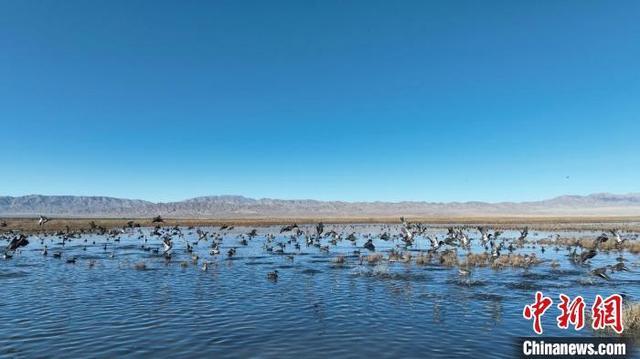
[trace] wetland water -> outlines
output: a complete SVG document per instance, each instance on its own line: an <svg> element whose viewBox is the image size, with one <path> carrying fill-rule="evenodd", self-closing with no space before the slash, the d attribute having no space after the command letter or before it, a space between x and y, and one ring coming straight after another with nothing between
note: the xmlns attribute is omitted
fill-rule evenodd
<svg viewBox="0 0 640 359"><path fill-rule="evenodd" d="M396 238L385 242L378 237L384 230L396 235L400 226L364 225L327 225L325 231L334 229L344 238L333 245L323 238L320 246L329 245L328 252L299 238L300 250L288 242L291 234L279 234L280 227L257 227L257 235L243 245L241 236L253 228L239 227L229 231L203 227L204 231L222 233L219 255L210 255L211 237L196 244L192 253L185 252L185 243L197 242L196 229L180 228L184 239L174 236L171 262L152 250L162 251L161 239L150 235L152 228L133 228L117 235L83 234L66 242L63 249L60 236L29 236L30 244L0 263L0 357L150 357L251 357L270 358L293 357L463 357L474 356L513 357L515 336L532 336L532 323L521 316L524 305L532 302L536 289L554 298L554 306L543 319L544 336L592 336L588 325L580 331L558 329L555 322L558 293L584 297L589 309L596 294L607 295L620 292L627 301L640 301L639 257L629 252L600 252L588 267L570 263L565 246L546 245L544 254L535 242L556 233L531 231L526 245L514 253L534 253L546 262L527 268L473 268L469 277L460 276L458 268L440 265L438 261L422 265L383 260L372 265L358 258L371 253L361 246L371 237L378 253L385 255L402 242ZM609 281L588 274L593 268L616 263L621 255L630 271L613 273ZM420 236L412 247L405 249L415 256L429 248L429 241ZM266 250L267 234L274 235L269 245L286 244L283 255ZM473 253L483 252L477 231L469 229ZM564 237L577 236L596 237L600 232L559 232ZM428 233L443 238L447 229L431 228ZM520 233L507 230L501 238L514 239ZM267 279L267 273L278 269L277 281ZM354 245L344 237L354 231L357 239ZM337 255L345 255L343 264L334 263ZM228 259L227 250L237 248L236 255ZM207 271L202 271L202 260L210 261ZM467 251L458 248L458 256L463 260ZM198 264L193 265L192 254L199 254ZM560 266L552 269L551 259L557 259ZM48 256L42 256L43 242L48 248ZM300 227L307 232L314 232L314 226ZM135 269L136 263L145 263L145 269ZM75 265L65 261L77 257ZM61 250L62 258L52 256Z"/></svg>

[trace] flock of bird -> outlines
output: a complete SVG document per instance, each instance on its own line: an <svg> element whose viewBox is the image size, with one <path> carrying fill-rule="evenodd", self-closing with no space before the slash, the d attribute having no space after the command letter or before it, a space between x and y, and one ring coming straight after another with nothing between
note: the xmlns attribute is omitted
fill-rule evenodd
<svg viewBox="0 0 640 359"><path fill-rule="evenodd" d="M391 254L409 250L420 251L434 255L455 252L459 249L471 254L473 240L478 243L480 250L487 253L492 261L504 256L508 256L519 248L536 248L536 244L528 242L529 228L523 228L517 238L505 238L502 231L492 231L485 227L476 227L478 237L472 236L473 229L464 227L449 227L446 234L440 238L431 231L429 226L419 223L412 223L401 217L399 231L396 225L380 225L380 233L358 233L354 225L345 225L339 232L336 225L326 232L324 223L301 226L290 224L281 227L278 235L271 233L264 234L263 250L274 255L283 255L292 260L302 247L315 247L321 252L328 253L341 242L345 241L353 247L352 254L363 262L369 252L377 252L374 239L393 243ZM246 246L259 235L257 228L236 235L235 246L225 247L226 251L222 252L222 244L235 226L223 225L216 230L206 231L200 228L173 226L163 226L164 220L159 216L152 219L153 227L146 230L132 220L121 228L110 230L91 221L88 229L74 231L69 228L55 233L44 231L38 235L29 235L13 230L0 234L0 239L9 242L2 252L3 259L10 259L21 252L34 239L41 241L43 257L49 255L49 244L55 244L55 250L50 255L55 258L62 259L71 264L76 263L77 257L65 254L64 247L69 242L82 240L84 250L90 245L101 245L110 258L115 257L118 242L122 236L135 236L140 242L140 249L170 261L177 251L190 256L194 264L200 263L203 271L207 270L211 262L200 258L193 250L206 243L210 257L220 256L235 257L239 247ZM601 245L608 241L615 241L617 248L630 239L637 239L637 235L623 237L619 230L612 230L597 237L594 248L582 248L578 253L578 245L566 247L568 260L575 265L588 266L590 260L598 254ZM609 280L609 273L629 270L621 255L615 264L593 269L590 274ZM94 239L90 244L88 234L95 234L106 237L105 243L97 244ZM45 228L50 219L42 215L38 220L38 226ZM280 273L276 270L265 274L268 279L276 281ZM418 239L426 240L427 249L417 249ZM467 268L459 268L460 275L467 276L471 271ZM184 245L177 249L176 241L182 241ZM357 243L360 237L365 240L361 247ZM136 264L137 269L144 269L145 264ZM543 254L546 246L538 243ZM554 250L561 250L560 245L555 243ZM6 227L6 222L2 221L0 227ZM57 243L53 242L54 238L59 239ZM44 242L49 236L49 243Z"/></svg>

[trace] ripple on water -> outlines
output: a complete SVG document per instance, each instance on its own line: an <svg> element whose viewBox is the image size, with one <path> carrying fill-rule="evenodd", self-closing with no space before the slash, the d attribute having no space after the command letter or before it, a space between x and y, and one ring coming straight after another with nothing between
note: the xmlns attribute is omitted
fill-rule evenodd
<svg viewBox="0 0 640 359"><path fill-rule="evenodd" d="M254 265L272 265L276 263L272 261L257 261L255 262L246 262L245 265L253 266Z"/></svg>
<svg viewBox="0 0 640 359"><path fill-rule="evenodd" d="M38 266L37 264L33 263L27 263L19 262L14 265L14 267L21 268L29 268Z"/></svg>
<svg viewBox="0 0 640 359"><path fill-rule="evenodd" d="M552 269L551 272L558 275L559 276L576 276L584 274L584 272L582 271L571 269Z"/></svg>
<svg viewBox="0 0 640 359"><path fill-rule="evenodd" d="M8 279L26 277L30 274L29 273L24 271L0 271L0 279Z"/></svg>
<svg viewBox="0 0 640 359"><path fill-rule="evenodd" d="M317 274L322 273L322 271L317 269L307 268L303 270L299 273L310 275L314 275Z"/></svg>
<svg viewBox="0 0 640 359"><path fill-rule="evenodd" d="M423 273L410 273L388 272L369 272L364 275L370 277L382 280L402 281L419 282L423 282L429 280L431 277Z"/></svg>
<svg viewBox="0 0 640 359"><path fill-rule="evenodd" d="M277 266L277 268L282 269L287 269L296 268L296 266L292 265L281 265Z"/></svg>
<svg viewBox="0 0 640 359"><path fill-rule="evenodd" d="M447 284L452 284L457 286L468 287L480 287L488 285L486 281L469 279L464 279L460 278L458 279L453 280L449 280L448 279Z"/></svg>
<svg viewBox="0 0 640 359"><path fill-rule="evenodd" d="M309 263L329 263L333 262L333 259L312 259L314 260L310 260Z"/></svg>
<svg viewBox="0 0 640 359"><path fill-rule="evenodd" d="M524 278L526 278L529 280L540 280L538 281L547 280L557 280L560 276L556 274L534 273L536 272L524 272L520 275Z"/></svg>
<svg viewBox="0 0 640 359"><path fill-rule="evenodd" d="M491 293L474 293L470 295L470 298L483 301L501 301L505 299L505 296Z"/></svg>
<svg viewBox="0 0 640 359"><path fill-rule="evenodd" d="M337 264L335 263L330 265L326 268L337 270L344 269L351 269L355 266L347 264Z"/></svg>

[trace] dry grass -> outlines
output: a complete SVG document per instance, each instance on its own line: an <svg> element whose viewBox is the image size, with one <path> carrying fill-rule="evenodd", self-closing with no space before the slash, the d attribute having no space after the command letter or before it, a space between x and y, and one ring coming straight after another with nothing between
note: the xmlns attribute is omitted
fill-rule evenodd
<svg viewBox="0 0 640 359"><path fill-rule="evenodd" d="M492 268L497 269L508 267L525 268L542 263L542 260L535 256L535 254L527 255L523 255L519 254L515 255L511 254L506 256L501 256L495 259L491 264Z"/></svg>
<svg viewBox="0 0 640 359"><path fill-rule="evenodd" d="M634 216L576 216L572 217L540 216L504 217L505 216L472 217L454 216L450 217L434 216L407 217L408 221L423 223L431 227L443 227L454 224L470 228L480 225L489 226L497 230L519 229L527 225L532 230L562 231L575 230L599 230L604 231L615 228L625 231L640 231L640 217ZM196 218L166 218L162 225L169 226L179 225L186 226L218 226L225 224L240 226L262 226L286 224L292 223L307 224L315 223L322 221L327 224L338 224L369 223L392 224L399 223L399 213L398 216L364 217L347 216L343 217L318 217L248 218L218 218L214 219ZM6 227L0 227L0 231L19 230L30 232L40 232L45 231L52 232L66 230L67 226L72 230L89 230L91 221L108 229L121 228L131 221L144 226L154 226L150 218L58 218L50 216L51 220L42 227L38 226L36 216L28 218L0 218L8 223Z"/></svg>
<svg viewBox="0 0 640 359"><path fill-rule="evenodd" d="M388 260L391 261L396 261L400 260L401 256L401 252L400 252L393 249L389 252L388 256Z"/></svg>
<svg viewBox="0 0 640 359"><path fill-rule="evenodd" d="M622 315L623 319L624 330L623 335L640 337L640 303L629 303L624 306Z"/></svg>
<svg viewBox="0 0 640 359"><path fill-rule="evenodd" d="M365 258L367 263L370 264L376 264L383 260L384 258L384 256L382 254L376 253L375 254L371 254L366 256Z"/></svg>
<svg viewBox="0 0 640 359"><path fill-rule="evenodd" d="M446 266L454 266L458 265L459 261L458 260L457 254L454 250L450 250L443 252L440 256L440 264Z"/></svg>
<svg viewBox="0 0 640 359"><path fill-rule="evenodd" d="M469 253L466 258L466 260L462 265L462 266L467 267L471 266L478 267L484 267L489 265L491 257L488 253L484 252L482 253Z"/></svg>
<svg viewBox="0 0 640 359"><path fill-rule="evenodd" d="M622 315L623 325L624 329L621 335L625 337L640 339L640 303L628 303L623 306ZM607 328L600 330L596 331L596 335L611 336L617 336L618 334L611 328L607 327ZM587 316L589 322L593 320L588 312Z"/></svg>
<svg viewBox="0 0 640 359"><path fill-rule="evenodd" d="M388 260L392 262L402 262L407 263L411 261L412 257L411 253L407 252L402 252L394 250L393 250L389 252L388 256Z"/></svg>
<svg viewBox="0 0 640 359"><path fill-rule="evenodd" d="M417 256L416 257L415 261L416 265L425 265L430 264L433 258L433 255L430 253L426 253L428 254L420 254Z"/></svg>

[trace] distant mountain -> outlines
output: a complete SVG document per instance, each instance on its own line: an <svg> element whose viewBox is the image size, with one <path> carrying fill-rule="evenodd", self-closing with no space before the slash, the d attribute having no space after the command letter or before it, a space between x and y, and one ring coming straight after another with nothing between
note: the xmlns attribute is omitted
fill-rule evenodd
<svg viewBox="0 0 640 359"><path fill-rule="evenodd" d="M147 201L94 196L65 196L31 195L16 197L0 196L0 216L34 216L41 215L75 217L148 217L157 215L182 218L276 218L299 217L364 217L411 216L507 216L532 215L640 215L640 193L620 195L605 193L599 193L586 196L567 195L541 201L488 203L484 202L455 202L443 203L406 201L402 202L356 202L299 200L255 199L238 196L211 196L194 198L178 202L156 203Z"/></svg>

